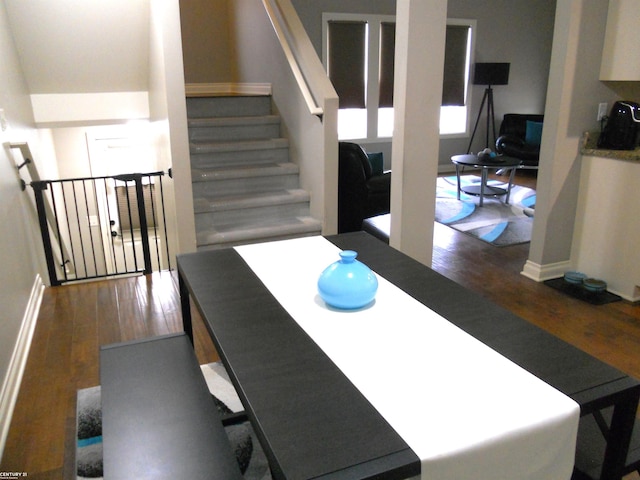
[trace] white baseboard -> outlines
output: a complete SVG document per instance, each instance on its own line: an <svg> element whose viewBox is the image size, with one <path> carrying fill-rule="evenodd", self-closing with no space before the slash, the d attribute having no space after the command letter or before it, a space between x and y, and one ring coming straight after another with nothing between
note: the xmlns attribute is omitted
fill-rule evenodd
<svg viewBox="0 0 640 480"><path fill-rule="evenodd" d="M559 262L553 264L541 265L531 261L527 260L523 268L522 275L538 282L541 282L552 279L562 277L566 271L571 270L571 265L569 261Z"/></svg>
<svg viewBox="0 0 640 480"><path fill-rule="evenodd" d="M263 83L201 83L193 84L185 84L186 97L196 97L222 95L271 95L272 91L271 84Z"/></svg>
<svg viewBox="0 0 640 480"><path fill-rule="evenodd" d="M41 277L37 275L34 282L18 336L10 362L8 370L0 391L0 461L2 458L13 413L18 396L21 382L26 365L29 352L45 287Z"/></svg>

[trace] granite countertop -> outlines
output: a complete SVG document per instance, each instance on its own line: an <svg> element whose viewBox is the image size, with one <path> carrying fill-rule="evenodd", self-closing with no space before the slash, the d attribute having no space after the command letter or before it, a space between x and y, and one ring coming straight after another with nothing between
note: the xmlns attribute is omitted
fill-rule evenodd
<svg viewBox="0 0 640 480"><path fill-rule="evenodd" d="M597 141L599 136L599 132L585 132L582 138L582 143L580 151L581 155L586 155L600 157L622 160L640 162L640 146L634 150L618 150L602 149L597 147Z"/></svg>

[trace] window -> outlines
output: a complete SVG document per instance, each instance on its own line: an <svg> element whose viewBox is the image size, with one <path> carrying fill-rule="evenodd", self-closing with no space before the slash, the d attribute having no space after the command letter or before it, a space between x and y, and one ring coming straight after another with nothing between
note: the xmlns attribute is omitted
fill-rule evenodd
<svg viewBox="0 0 640 480"><path fill-rule="evenodd" d="M124 185L115 187L115 192L120 232L140 229L140 217L137 198L135 182L126 182L126 186ZM156 223L155 209L153 206L153 200L156 194L154 184L150 182L142 185L143 191L143 197L147 223L148 227L154 227Z"/></svg>
<svg viewBox="0 0 640 480"><path fill-rule="evenodd" d="M338 94L340 101L338 116L338 135L340 139L375 139L392 137L393 131L393 93L395 38L395 16L335 14L323 14L323 61L328 74ZM471 60L474 21L449 19L447 25L443 93L440 124L440 135L458 135L467 133L469 123L467 114L469 73Z"/></svg>

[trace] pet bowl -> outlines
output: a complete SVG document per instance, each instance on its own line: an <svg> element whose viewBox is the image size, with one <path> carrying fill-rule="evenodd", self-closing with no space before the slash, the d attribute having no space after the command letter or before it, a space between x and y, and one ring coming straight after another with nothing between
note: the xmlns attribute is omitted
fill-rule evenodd
<svg viewBox="0 0 640 480"><path fill-rule="evenodd" d="M586 290L591 292L598 293L603 292L607 289L607 284L603 280L591 278L587 278L583 280L583 285Z"/></svg>
<svg viewBox="0 0 640 480"><path fill-rule="evenodd" d="M577 285L579 285L583 284L583 282L587 277L587 275L581 272L573 271L567 271L564 275L564 280L569 283Z"/></svg>

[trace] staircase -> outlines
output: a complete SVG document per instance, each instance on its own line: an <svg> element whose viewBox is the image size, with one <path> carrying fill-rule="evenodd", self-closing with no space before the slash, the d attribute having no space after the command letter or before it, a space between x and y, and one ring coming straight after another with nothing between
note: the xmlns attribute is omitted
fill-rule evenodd
<svg viewBox="0 0 640 480"><path fill-rule="evenodd" d="M288 140L280 136L280 118L272 113L270 96L227 96L221 97L187 97L187 108L197 245L199 251L271 240L321 234L321 222L309 216L309 194L299 188L298 166L289 161Z"/></svg>

